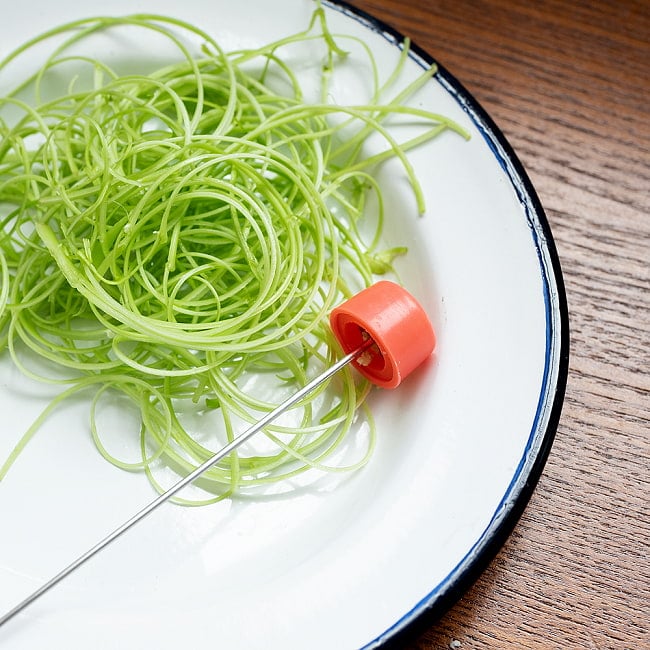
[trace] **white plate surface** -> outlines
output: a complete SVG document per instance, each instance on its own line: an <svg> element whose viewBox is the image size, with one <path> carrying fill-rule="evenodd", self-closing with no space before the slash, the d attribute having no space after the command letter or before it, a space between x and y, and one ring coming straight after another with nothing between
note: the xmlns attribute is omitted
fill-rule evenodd
<svg viewBox="0 0 650 650"><path fill-rule="evenodd" d="M228 501L197 510L165 505L0 630L0 647L15 650L194 648L201 644L234 650L371 648L390 643L427 609L440 614L486 563L520 512L540 471L557 423L566 367L566 319L561 280L544 215L513 153L479 108L447 74L441 74L411 101L454 118L473 134L469 143L449 133L409 155L426 192L427 213L419 217L400 165L389 163L376 172L389 200L386 244L409 246L409 254L398 262L399 277L428 310L438 334L437 355L396 391L375 391L372 401L380 435L377 450L368 467L336 486L290 491L280 499ZM0 613L8 609L151 499L152 490L144 478L115 469L100 458L88 437L84 404L70 404L56 412L0 485ZM0 23L0 56L31 36L66 20L108 12L114 15L145 11L177 16L200 25L229 48L260 45L305 28L315 4L307 0L187 0L113 0L109 5L99 0L34 0L13 4ZM1 460L48 398L0 358ZM387 73L399 55L393 32L348 10L328 4L327 12L332 31L364 37ZM364 73L351 59L331 91L334 102L363 101ZM405 79L421 73L422 58L412 55ZM148 44L129 44L128 57ZM0 91L8 86L0 75Z"/></svg>

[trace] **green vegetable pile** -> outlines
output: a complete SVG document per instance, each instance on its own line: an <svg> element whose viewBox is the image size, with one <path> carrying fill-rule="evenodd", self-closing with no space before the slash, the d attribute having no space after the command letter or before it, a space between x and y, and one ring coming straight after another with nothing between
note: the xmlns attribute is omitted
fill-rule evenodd
<svg viewBox="0 0 650 650"><path fill-rule="evenodd" d="M263 375L283 389L300 386L322 366L332 362L337 350L326 322L331 307L390 268L393 256L404 251L379 249L383 217L380 190L370 171L391 156L401 160L420 204L422 195L404 152L448 129L461 130L444 117L404 106L404 100L435 73L434 67L387 102L383 99L408 56L408 43L394 75L365 105L342 106L326 103L328 77L345 53L337 46L319 7L306 31L257 49L226 52L205 31L177 19L149 15L86 19L63 25L28 42L0 62L0 74L37 48L54 43L39 69L0 101L0 347L26 375L61 386L61 391L22 438L0 470L0 480L54 408L75 394L89 394L91 433L100 452L117 467L146 473L157 490L156 467L165 466L185 475L237 434L237 423L253 421L276 405L243 389L250 377ZM212 502L245 488L285 478L314 467L339 471L363 465L372 451L374 433L361 457L344 468L326 461L341 444L368 392L368 385L345 369L334 389L323 387L296 407L294 423L266 427L265 434L276 446L268 453L235 452L204 474L206 496L190 503ZM136 29L162 36L177 47L178 60L144 72L118 73L106 62L79 49L97 34ZM97 414L108 394L128 400L139 412L141 460L123 461L108 452ZM305 102L297 75L281 56L283 47L308 40L320 43L324 51L321 103ZM381 122L395 113L410 116L423 125L418 136L398 144ZM220 425L212 436L194 436L180 415L189 410L218 414ZM378 196L379 214L373 218L374 234L361 236L368 191ZM384 137L385 151L363 158L363 144L372 133ZM49 374L37 371L24 360L36 356L58 370ZM52 91L73 64L83 71L57 91Z"/></svg>

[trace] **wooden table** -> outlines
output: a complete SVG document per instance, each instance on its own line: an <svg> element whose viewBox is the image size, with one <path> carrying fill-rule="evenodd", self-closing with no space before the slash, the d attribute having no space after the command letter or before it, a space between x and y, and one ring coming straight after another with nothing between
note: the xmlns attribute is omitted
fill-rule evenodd
<svg viewBox="0 0 650 650"><path fill-rule="evenodd" d="M407 649L546 648L650 649L650 115L650 3L643 0L586 2L555 0L352 0L350 4L377 17L411 38L461 80L502 129L523 162L547 212L564 273L571 321L571 364L565 404L556 440L538 487L517 527L499 554L470 591L440 621L432 623Z"/></svg>

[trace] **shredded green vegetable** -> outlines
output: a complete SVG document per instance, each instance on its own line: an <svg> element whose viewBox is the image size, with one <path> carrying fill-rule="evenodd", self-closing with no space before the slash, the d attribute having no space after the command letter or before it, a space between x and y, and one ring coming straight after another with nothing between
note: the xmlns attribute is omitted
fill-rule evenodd
<svg viewBox="0 0 650 650"><path fill-rule="evenodd" d="M422 210L422 194L405 152L449 129L466 134L444 116L405 106L404 101L436 72L433 68L386 100L408 55L408 42L394 74L382 87L370 50L366 50L376 86L366 105L340 106L327 102L327 79L345 54L328 28L322 8L317 9L307 30L257 49L224 52L216 41L198 27L167 17L148 15L91 18L63 25L26 43L0 62L0 77L27 54L52 44L40 68L0 100L0 347L27 376L61 386L61 391L29 429L0 468L1 480L52 411L75 394L89 395L90 432L100 453L122 469L145 472L157 490L165 490L155 472L163 466L185 475L236 435L241 426L273 408L282 392L294 390L335 358L337 350L326 322L331 307L392 268L392 259L404 249L380 249L383 215L381 192L371 171L388 157L400 159ZM208 503L248 488L294 476L311 468L337 472L361 467L370 456L375 441L371 415L363 406L370 386L348 369L292 410L293 420L265 428L270 450L239 450L206 472L201 483L207 497L181 503ZM138 29L166 39L177 48L176 60L151 70L119 72L82 49L96 34ZM141 459L120 459L108 451L111 431L102 430L100 411L117 394L139 412ZM281 55L286 46L310 40L324 48L321 101L305 102L298 75ZM342 464L331 461L361 409L370 426L366 445L359 457ZM383 123L398 113L421 125L418 135L398 143ZM182 420L187 411L207 413L216 430L196 435ZM263 399L248 391L246 382L261 375L278 389ZM386 142L383 152L363 157L363 144L373 134ZM378 214L368 223L364 210L370 190L377 196ZM25 360L35 355L57 370L46 374ZM62 84L74 66L77 76Z"/></svg>

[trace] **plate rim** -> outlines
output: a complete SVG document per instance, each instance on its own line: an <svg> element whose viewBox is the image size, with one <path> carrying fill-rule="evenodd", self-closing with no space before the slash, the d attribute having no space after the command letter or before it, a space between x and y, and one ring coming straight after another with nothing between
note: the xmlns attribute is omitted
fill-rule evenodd
<svg viewBox="0 0 650 650"><path fill-rule="evenodd" d="M425 597L374 639L368 641L362 648L401 648L406 640L433 624L447 612L483 572L506 541L527 505L545 465L559 424L568 374L569 358L569 321L567 301L559 258L545 212L530 179L513 148L489 115L459 81L436 59L416 43L411 42L410 58L420 65L436 63L439 69L434 77L465 112L483 137L524 209L524 216L531 228L544 295L544 312L546 320L546 353L542 385L539 393L537 410L522 457L513 473L513 477L487 526L464 557ZM385 22L343 0L320 0L324 8L341 14L382 37L392 46L399 47L404 38L402 33Z"/></svg>
<svg viewBox="0 0 650 650"><path fill-rule="evenodd" d="M401 648L403 643L437 622L460 598L483 573L507 540L523 513L535 489L546 463L559 425L568 376L570 339L568 304L559 256L545 210L523 164L502 131L476 98L467 89L437 58L411 40L409 57L420 65L438 65L434 77L461 107L482 135L512 186L524 210L531 229L543 283L546 321L546 354L543 383L534 420L524 452L510 484L488 525L470 550L441 582L408 612L380 635L363 646L363 650ZM356 21L397 47L404 41L404 34L383 20L343 0L322 0L323 5Z"/></svg>

